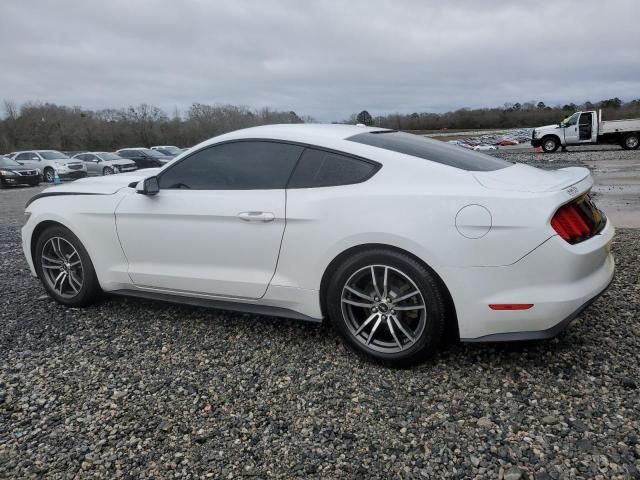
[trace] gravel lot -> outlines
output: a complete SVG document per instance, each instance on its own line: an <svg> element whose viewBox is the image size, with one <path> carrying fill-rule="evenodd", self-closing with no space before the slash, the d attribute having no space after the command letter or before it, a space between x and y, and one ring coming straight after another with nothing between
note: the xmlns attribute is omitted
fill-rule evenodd
<svg viewBox="0 0 640 480"><path fill-rule="evenodd" d="M329 328L286 320L177 306L134 299L109 298L85 310L63 308L43 297L44 289L28 275L18 239L24 203L37 189L0 190L3 220L0 231L2 309L0 313L0 478L234 478L242 476L262 478L504 478L508 480L559 478L640 478L640 367L638 363L640 343L640 230L619 229L614 246L618 267L613 286L560 337L548 342L509 345L450 345L431 362L409 370L390 370L366 362L344 348ZM554 166L579 160L572 154L559 154Z"/></svg>

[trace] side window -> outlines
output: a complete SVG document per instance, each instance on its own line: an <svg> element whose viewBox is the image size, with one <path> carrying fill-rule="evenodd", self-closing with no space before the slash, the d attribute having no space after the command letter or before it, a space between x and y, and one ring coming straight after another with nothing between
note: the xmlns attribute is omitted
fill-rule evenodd
<svg viewBox="0 0 640 480"><path fill-rule="evenodd" d="M569 118L565 125L568 126L572 126L576 124L580 115L579 113L575 113Z"/></svg>
<svg viewBox="0 0 640 480"><path fill-rule="evenodd" d="M592 119L592 114L590 113L582 113L579 120L579 125L591 125Z"/></svg>
<svg viewBox="0 0 640 480"><path fill-rule="evenodd" d="M89 156L85 154L80 154L73 157L73 159L75 159L83 161L87 161Z"/></svg>
<svg viewBox="0 0 640 480"><path fill-rule="evenodd" d="M303 150L300 146L282 143L265 141L242 141L213 146L199 151L179 162L160 175L159 184L161 189L175 189L180 188L206 190L284 189L298 158Z"/></svg>
<svg viewBox="0 0 640 480"><path fill-rule="evenodd" d="M378 169L378 165L358 159L334 153L309 148L305 150L288 184L288 188L307 188L346 185L363 182L372 176Z"/></svg>
<svg viewBox="0 0 640 480"><path fill-rule="evenodd" d="M19 154L15 157L15 160L19 161L22 160L30 160L31 156L32 155L28 152L24 152Z"/></svg>

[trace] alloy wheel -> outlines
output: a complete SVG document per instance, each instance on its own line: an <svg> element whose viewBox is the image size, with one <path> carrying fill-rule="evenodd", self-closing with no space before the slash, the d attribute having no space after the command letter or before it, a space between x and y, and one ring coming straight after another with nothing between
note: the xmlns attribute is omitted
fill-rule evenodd
<svg viewBox="0 0 640 480"><path fill-rule="evenodd" d="M390 354L405 351L416 343L424 331L427 320L426 305L422 293L410 277L399 269L385 265L369 265L358 270L350 276L343 288L341 298L341 309L343 317L353 337L367 348L378 352Z"/></svg>
<svg viewBox="0 0 640 480"><path fill-rule="evenodd" d="M80 291L83 285L84 277L84 271L80 255L75 247L67 240L61 237L52 237L44 244L41 255L41 263L44 279L52 290L58 295L64 298L71 298L76 296Z"/></svg>
<svg viewBox="0 0 640 480"><path fill-rule="evenodd" d="M639 142L639 138L635 136L628 136L625 141L626 147L629 149L634 149L638 146Z"/></svg>

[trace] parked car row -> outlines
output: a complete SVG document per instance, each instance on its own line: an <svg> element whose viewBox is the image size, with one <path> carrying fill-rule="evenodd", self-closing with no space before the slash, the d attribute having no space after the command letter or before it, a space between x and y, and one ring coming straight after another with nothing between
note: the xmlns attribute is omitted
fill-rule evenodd
<svg viewBox="0 0 640 480"><path fill-rule="evenodd" d="M173 146L155 146L151 148L138 147L121 149L114 152L70 151L62 152L54 150L34 150L13 152L5 156L0 156L0 182L2 186L24 184L37 185L42 181L50 183L54 181L57 172L59 179L76 179L96 175L109 175L134 171L138 169L161 167L186 150Z"/></svg>
<svg viewBox="0 0 640 480"><path fill-rule="evenodd" d="M511 146L530 142L532 129L528 128L521 128L519 129L513 129L500 133L487 133L480 135L467 137L454 140L449 140L448 143L472 150L479 151L496 150L498 146Z"/></svg>

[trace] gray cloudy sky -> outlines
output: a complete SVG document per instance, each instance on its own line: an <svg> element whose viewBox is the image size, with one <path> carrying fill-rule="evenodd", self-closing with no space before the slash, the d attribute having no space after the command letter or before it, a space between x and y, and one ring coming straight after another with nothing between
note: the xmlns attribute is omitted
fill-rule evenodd
<svg viewBox="0 0 640 480"><path fill-rule="evenodd" d="M323 121L340 120L366 107L373 115L395 112L442 111L463 107L494 106L509 101L542 100L549 104L595 100L617 96L627 100L640 97L640 33L637 0L567 1L453 1L315 0L311 1L177 0L0 0L0 98L17 101L38 100L89 108L120 107L146 102L156 104L170 113L176 108L184 111L192 102L241 104L256 108L267 106L312 116Z"/></svg>

